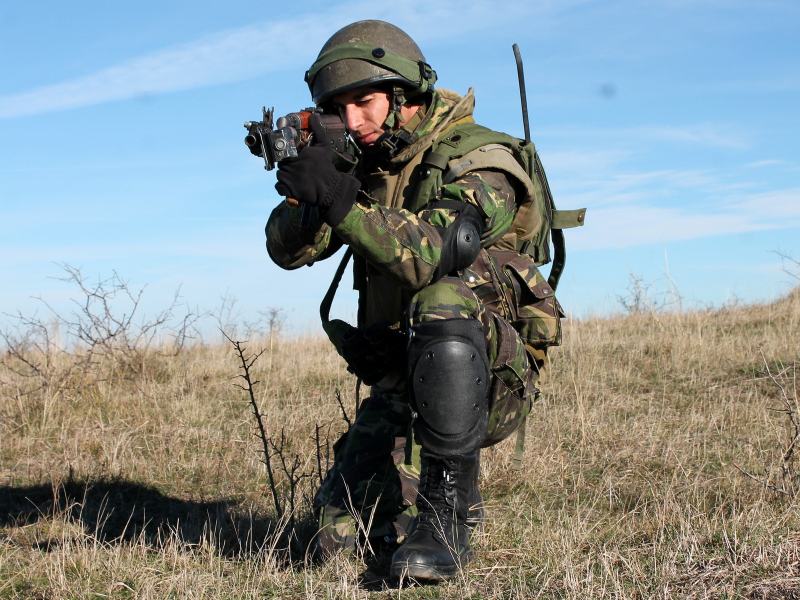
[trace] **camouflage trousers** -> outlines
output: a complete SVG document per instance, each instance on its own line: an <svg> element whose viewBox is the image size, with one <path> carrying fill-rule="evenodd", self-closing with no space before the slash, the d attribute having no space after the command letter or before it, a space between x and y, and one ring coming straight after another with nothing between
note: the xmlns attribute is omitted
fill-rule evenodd
<svg viewBox="0 0 800 600"><path fill-rule="evenodd" d="M315 540L316 548L324 555L339 551L349 552L365 542L402 541L414 516L420 470L420 447L414 438L410 399L404 371L386 377L371 389L371 394L361 405L353 426L334 444L334 463L315 497L320 529ZM483 447L492 445L508 437L528 415L534 395L539 391L534 387L539 374L536 365L518 334L502 317L485 307L469 286L455 277L446 277L420 291L411 300L407 313L408 325L441 319L477 319L482 323L491 372L489 432Z"/></svg>

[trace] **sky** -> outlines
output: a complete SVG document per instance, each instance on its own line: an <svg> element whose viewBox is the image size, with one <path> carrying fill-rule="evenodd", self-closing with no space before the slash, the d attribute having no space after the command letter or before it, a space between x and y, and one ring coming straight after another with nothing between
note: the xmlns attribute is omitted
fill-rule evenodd
<svg viewBox="0 0 800 600"><path fill-rule="evenodd" d="M474 86L478 123L522 137L523 131L512 43L518 43L524 60L532 132L559 209L588 208L585 227L566 231L568 258L558 296L569 313L579 318L618 312L635 279L650 287L654 302L679 299L684 307L714 307L737 301L752 302L776 299L794 284L778 253L800 256L800 4L794 0L536 1L407 0L403 3L306 1L287 9L285 3L199 0L116 2L33 0L0 4L0 324L14 323L11 314L47 314L43 301L59 311L69 310L76 288L63 280L63 265L72 265L91 282L118 273L134 289L145 288L141 308L152 313L165 307L177 291L184 303L200 311L215 310L226 297L245 321L273 308L283 311L293 332L319 332L317 310L339 258L287 273L271 263L264 246L264 223L280 199L274 188L275 177L243 145L243 122L260 118L262 104L284 115L312 104L302 76L326 40L340 27L361 19L387 19L413 36L440 77L437 86L463 93ZM333 311L346 319L355 315L355 295L344 283Z"/></svg>

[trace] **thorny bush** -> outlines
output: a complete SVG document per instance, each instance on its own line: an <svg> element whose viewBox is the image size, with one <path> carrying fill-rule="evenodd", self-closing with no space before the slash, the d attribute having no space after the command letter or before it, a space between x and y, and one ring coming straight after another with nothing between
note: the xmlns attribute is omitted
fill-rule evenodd
<svg viewBox="0 0 800 600"><path fill-rule="evenodd" d="M5 315L17 323L14 327L3 330L0 335L5 347L0 355L1 377L0 384L11 389L16 397L38 393L51 399L68 390L80 390L110 379L135 382L148 376L148 361L155 356L180 352L196 333L195 325L203 315L180 303L180 294L176 292L170 305L150 319L139 315L143 289L135 290L114 271L112 276L92 283L78 268L63 263L65 275L62 279L77 288L79 298L73 299L74 309L64 315L40 298L46 315Z"/></svg>

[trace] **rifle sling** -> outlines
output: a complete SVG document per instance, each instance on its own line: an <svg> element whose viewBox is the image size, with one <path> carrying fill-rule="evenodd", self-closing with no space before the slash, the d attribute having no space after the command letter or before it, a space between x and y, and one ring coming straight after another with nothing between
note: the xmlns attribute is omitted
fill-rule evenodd
<svg viewBox="0 0 800 600"><path fill-rule="evenodd" d="M348 247L335 273L333 280L320 305L320 316L323 328L332 344L333 344L340 355L342 354L342 340L344 336L352 327L347 323L338 319L330 320L330 310L337 290L345 269L353 253L352 249Z"/></svg>

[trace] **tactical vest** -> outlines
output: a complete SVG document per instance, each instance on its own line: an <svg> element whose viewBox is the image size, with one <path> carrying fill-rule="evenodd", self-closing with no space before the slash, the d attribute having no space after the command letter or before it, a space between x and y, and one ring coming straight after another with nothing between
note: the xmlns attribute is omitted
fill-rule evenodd
<svg viewBox="0 0 800 600"><path fill-rule="evenodd" d="M545 173L534 144L479 126L467 118L448 125L428 150L417 153L398 170L373 173L361 178L372 200L386 207L407 209L416 215L434 200L439 189L470 172L485 170L501 171L519 183L516 214L509 231L463 273L465 281L476 281L485 268L473 269L481 260L502 264L495 271L506 274L529 290L534 301L503 311L541 369L545 365L547 347L560 344L562 311L555 297L555 291L565 263L565 247L562 229L584 225L585 209L562 211L556 210ZM405 308L413 292L396 286L383 275L371 269L364 259L356 256L354 263L354 286L359 292L358 327L363 328L380 323L398 329L402 328ZM321 307L323 325L330 339L341 353L342 339L349 326L342 321L328 319L329 310L337 287L352 251L348 249ZM517 439L513 464L515 469L521 469L527 410L523 410L505 434L490 443L496 443L516 429ZM512 300L499 298L480 298L489 309ZM548 280L544 280L536 267L553 262ZM551 257L550 242L552 238L555 253Z"/></svg>
<svg viewBox="0 0 800 600"><path fill-rule="evenodd" d="M525 308L536 316L515 326L540 362L544 360L546 348L560 343L560 322L561 310L554 295L565 261L565 249L562 229L584 225L585 209L562 211L556 209L545 173L533 143L525 143L514 137L477 125L469 117L448 125L427 151L419 152L398 169L367 174L361 178L372 200L389 208L402 208L418 214L433 199L441 187L472 171L495 170L503 172L517 181L523 194L518 194L516 215L509 230L490 250L508 250L528 256L537 267L553 261L549 277L546 282L536 269L526 269L524 265L509 265L516 274L525 273L522 277L541 304ZM364 259L354 256L354 286L359 293L358 327L363 328L380 323L401 329L405 308L413 292L399 287L368 265ZM340 275L338 275L321 309L325 329L339 349L331 325L325 326L327 316ZM551 237L555 251L551 258L550 245Z"/></svg>

